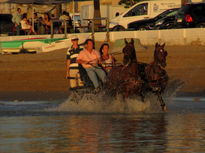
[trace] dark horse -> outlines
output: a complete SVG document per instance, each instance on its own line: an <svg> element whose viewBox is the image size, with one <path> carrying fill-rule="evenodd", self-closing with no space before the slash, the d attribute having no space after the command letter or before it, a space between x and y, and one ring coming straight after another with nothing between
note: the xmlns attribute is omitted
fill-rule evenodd
<svg viewBox="0 0 205 153"><path fill-rule="evenodd" d="M144 98L141 91L142 91L143 81L139 75L138 68L138 64L135 51L134 45L134 41L132 38L130 43L129 41L129 44L125 38L125 42L126 46L123 49L124 58L123 61L124 67L123 65L114 67L111 70L108 74L107 76L106 89L109 91L107 92L113 96L114 96L118 93L122 94L123 95L123 99L130 97L134 95L139 95L143 97L141 98Z"/></svg>
<svg viewBox="0 0 205 153"><path fill-rule="evenodd" d="M165 104L162 98L162 94L167 85L168 81L168 77L167 73L164 68L166 65L166 60L167 52L164 48L165 44L161 45L160 46L157 42L155 45L154 57L154 61L147 65L144 70L145 74L145 78L144 78L146 82L145 89L146 87L146 91L149 90L156 94L158 97L158 99L162 108L162 110L166 111L167 109Z"/></svg>
<svg viewBox="0 0 205 153"><path fill-rule="evenodd" d="M163 69L166 65L166 59L167 53L164 49L165 44L161 45L160 46L157 42L155 46L154 57L154 61L149 64L143 63L139 63L137 60L134 45L134 41L132 38L130 43L128 43L125 38L125 43L126 45L123 49L124 59L123 57L123 62L124 66L121 66L113 67L107 77L106 87L110 95L114 96L118 93L122 94L124 99L133 96L133 95L137 95L141 96L143 102L144 100L144 96L147 92L151 92L156 94L160 103L162 110L166 110L166 107L164 102L162 98L162 93L167 85L168 80L168 76L165 70Z"/></svg>

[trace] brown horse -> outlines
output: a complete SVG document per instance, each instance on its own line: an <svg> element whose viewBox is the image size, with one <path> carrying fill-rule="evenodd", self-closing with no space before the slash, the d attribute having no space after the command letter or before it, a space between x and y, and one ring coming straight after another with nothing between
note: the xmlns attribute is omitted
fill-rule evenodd
<svg viewBox="0 0 205 153"><path fill-rule="evenodd" d="M114 96L118 93L122 94L123 95L123 99L130 97L136 94L142 96L142 98L144 98L141 93L143 82L140 77L138 71L138 65L135 50L134 44L134 40L132 38L130 43L129 41L129 44L125 38L125 42L126 46L123 49L124 58L123 60L124 66L119 66L113 67L107 76L106 88L108 89L109 95L110 93L113 97Z"/></svg>
<svg viewBox="0 0 205 153"><path fill-rule="evenodd" d="M162 94L167 85L168 81L168 76L164 68L166 66L166 62L167 52L164 48L165 44L161 45L157 43L155 45L154 57L154 61L149 64L145 67L145 77L147 84L146 83L146 88L150 90L155 93L158 97L158 99L162 108L162 110L167 110L166 106L162 98Z"/></svg>

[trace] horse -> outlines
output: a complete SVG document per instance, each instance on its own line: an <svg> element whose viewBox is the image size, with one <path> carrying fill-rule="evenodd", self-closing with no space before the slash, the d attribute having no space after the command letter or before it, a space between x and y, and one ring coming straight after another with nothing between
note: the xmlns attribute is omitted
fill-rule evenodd
<svg viewBox="0 0 205 153"><path fill-rule="evenodd" d="M140 95L143 100L144 98L141 91L142 89L143 81L140 77L138 71L138 64L136 56L134 44L134 40L132 38L130 43L125 38L124 40L126 45L125 46L122 51L124 55L123 62L124 65L116 66L111 69L107 76L106 87L106 88L111 96L116 96L117 92L118 93L122 94L123 98L124 99L125 99L134 95Z"/></svg>
<svg viewBox="0 0 205 153"><path fill-rule="evenodd" d="M166 111L167 109L167 108L162 98L162 94L166 87L168 83L168 76L166 70L164 69L166 66L166 58L168 53L167 52L164 48L165 44L161 45L157 43L155 44L154 57L154 61L153 61L145 67L144 71L145 73L145 79L146 83L145 90L148 90L154 93L158 96L158 99L162 108L162 110Z"/></svg>

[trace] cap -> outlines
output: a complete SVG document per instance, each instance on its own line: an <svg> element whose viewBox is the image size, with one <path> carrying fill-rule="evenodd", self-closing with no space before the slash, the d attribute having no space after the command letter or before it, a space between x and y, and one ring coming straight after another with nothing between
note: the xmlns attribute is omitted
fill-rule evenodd
<svg viewBox="0 0 205 153"><path fill-rule="evenodd" d="M78 36L76 35L72 35L71 38L72 42L74 40L78 40Z"/></svg>

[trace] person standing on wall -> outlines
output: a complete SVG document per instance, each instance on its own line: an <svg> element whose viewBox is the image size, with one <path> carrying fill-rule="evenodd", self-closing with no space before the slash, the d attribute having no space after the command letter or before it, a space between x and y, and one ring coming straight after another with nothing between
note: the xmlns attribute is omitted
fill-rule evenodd
<svg viewBox="0 0 205 153"><path fill-rule="evenodd" d="M84 49L79 46L78 41L79 40L77 36L78 35L73 35L72 37L71 35L71 40L72 44L71 48L68 49L67 54L67 71L66 78L69 79L70 83L70 88L71 90L79 88L83 86L83 83L80 78L79 68L79 64L76 61L77 58L79 54L79 53Z"/></svg>
<svg viewBox="0 0 205 153"><path fill-rule="evenodd" d="M21 27L20 23L22 19L20 18L22 18L21 15L21 9L19 8L17 8L17 12L13 15L12 19L12 23L13 22L15 27L16 35L20 35L20 31Z"/></svg>

